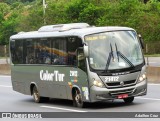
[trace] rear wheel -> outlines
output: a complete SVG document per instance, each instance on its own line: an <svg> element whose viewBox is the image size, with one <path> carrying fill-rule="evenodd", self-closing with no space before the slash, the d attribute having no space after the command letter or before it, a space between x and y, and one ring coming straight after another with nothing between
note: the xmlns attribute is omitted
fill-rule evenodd
<svg viewBox="0 0 160 121"><path fill-rule="evenodd" d="M129 98L125 98L123 99L125 103L132 103L134 99L134 97L127 97Z"/></svg>
<svg viewBox="0 0 160 121"><path fill-rule="evenodd" d="M76 89L73 95L73 105L77 107L82 108L84 107L84 104L81 93L80 92L78 89Z"/></svg>
<svg viewBox="0 0 160 121"><path fill-rule="evenodd" d="M48 97L42 97L40 96L36 86L34 86L33 89L32 93L33 92L32 96L33 94L33 98L36 103L40 103L46 101L50 100L49 99Z"/></svg>

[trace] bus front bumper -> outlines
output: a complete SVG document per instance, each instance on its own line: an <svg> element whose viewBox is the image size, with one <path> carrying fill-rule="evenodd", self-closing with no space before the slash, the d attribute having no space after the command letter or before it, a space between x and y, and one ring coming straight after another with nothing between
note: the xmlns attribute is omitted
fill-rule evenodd
<svg viewBox="0 0 160 121"><path fill-rule="evenodd" d="M128 87L116 88L112 89L102 88L94 86L93 85L90 89L90 102L94 102L101 101L109 100L120 99L119 97L122 95L127 95L128 98L129 97L133 97L146 95L147 91L147 80L144 81L139 83L133 86ZM121 99L126 98L126 97L125 97L124 97Z"/></svg>

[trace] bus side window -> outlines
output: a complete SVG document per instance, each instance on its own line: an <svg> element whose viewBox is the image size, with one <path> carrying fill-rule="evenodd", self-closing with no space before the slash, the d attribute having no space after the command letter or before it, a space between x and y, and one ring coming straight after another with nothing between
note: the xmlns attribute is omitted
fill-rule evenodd
<svg viewBox="0 0 160 121"><path fill-rule="evenodd" d="M68 47L67 45L68 59L68 65L76 66L77 64L76 65L77 61L77 57L76 59L77 54L78 53L76 53L78 48L81 47L82 47L82 40L80 38L76 37L68 37L68 43L67 41Z"/></svg>
<svg viewBox="0 0 160 121"><path fill-rule="evenodd" d="M86 71L86 66L84 53L83 48L78 48L77 51L77 64L78 68L83 69L81 70Z"/></svg>
<svg viewBox="0 0 160 121"><path fill-rule="evenodd" d="M66 47L67 49L66 44L67 46L66 42L66 38L62 37L58 37L60 38L52 38L51 43L51 48L52 46L51 53L51 63L54 65L66 65L67 64L67 60L66 57L67 59Z"/></svg>
<svg viewBox="0 0 160 121"><path fill-rule="evenodd" d="M16 56L15 44L15 40L11 40L10 43L11 58L11 59L14 64L17 57Z"/></svg>
<svg viewBox="0 0 160 121"><path fill-rule="evenodd" d="M14 40L16 41L11 41L11 48L12 62L15 64L23 64L23 40Z"/></svg>

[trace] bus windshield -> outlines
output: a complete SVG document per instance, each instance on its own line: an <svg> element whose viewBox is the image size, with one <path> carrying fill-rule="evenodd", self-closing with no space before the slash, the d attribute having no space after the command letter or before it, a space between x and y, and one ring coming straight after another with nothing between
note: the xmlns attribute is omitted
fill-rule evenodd
<svg viewBox="0 0 160 121"><path fill-rule="evenodd" d="M135 31L114 31L112 32L107 32L89 35L85 36L85 41L87 42L89 49L89 63L91 67L92 68L96 70L110 70L123 69L133 67L139 65L143 63L143 57L139 42L137 38L137 35Z"/></svg>

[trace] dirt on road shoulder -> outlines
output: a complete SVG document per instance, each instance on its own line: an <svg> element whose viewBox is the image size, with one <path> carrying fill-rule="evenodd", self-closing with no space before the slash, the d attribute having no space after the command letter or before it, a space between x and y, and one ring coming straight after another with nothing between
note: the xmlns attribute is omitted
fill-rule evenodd
<svg viewBox="0 0 160 121"><path fill-rule="evenodd" d="M10 65L8 64L0 64L0 75L10 75L11 73L10 69Z"/></svg>
<svg viewBox="0 0 160 121"><path fill-rule="evenodd" d="M151 66L147 67L147 73L148 81L152 83L160 83L160 67L149 67Z"/></svg>

